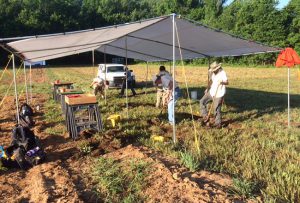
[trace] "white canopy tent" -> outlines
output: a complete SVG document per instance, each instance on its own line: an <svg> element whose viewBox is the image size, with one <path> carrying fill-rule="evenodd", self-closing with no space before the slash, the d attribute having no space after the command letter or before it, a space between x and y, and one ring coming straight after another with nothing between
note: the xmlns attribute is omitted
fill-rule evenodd
<svg viewBox="0 0 300 203"><path fill-rule="evenodd" d="M94 50L104 52L104 46L106 53L126 57L126 45L127 47L127 57L147 61L164 61L173 60L172 48L173 44L172 34L173 32L173 15L160 17L137 22L94 29L48 35L30 36L23 40L14 41L7 44L16 53L21 55L27 60L33 62L52 59ZM279 51L278 48L271 47L255 42L247 40L216 30L207 27L178 17L174 19L177 26L178 37L180 37L183 59L188 59L210 57L236 56ZM175 59L180 59L178 45L175 41Z"/></svg>
<svg viewBox="0 0 300 203"><path fill-rule="evenodd" d="M130 23L101 28L48 35L32 36L17 38L11 38L8 40L16 40L5 45L5 47L26 60L33 62L52 59L95 50L105 53L121 56L128 58L137 59L149 62L154 61L173 61L173 74L175 67L175 60L211 57L236 56L272 52L279 52L281 49L264 45L256 42L243 39L203 25L186 19L181 18L172 13L171 15ZM173 126L173 138L175 143L175 123ZM180 39L180 46L176 38L177 35ZM0 38L0 42L6 40ZM175 74L173 78L175 81Z"/></svg>

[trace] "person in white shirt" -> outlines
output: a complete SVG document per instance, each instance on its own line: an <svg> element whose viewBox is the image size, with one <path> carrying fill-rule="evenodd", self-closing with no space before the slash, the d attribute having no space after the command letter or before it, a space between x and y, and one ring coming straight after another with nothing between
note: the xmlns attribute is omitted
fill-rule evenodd
<svg viewBox="0 0 300 203"><path fill-rule="evenodd" d="M104 98L104 94L105 86L104 82L101 78L97 77L93 79L93 81L90 86L91 87L94 89L94 95L96 96L98 92L102 98Z"/></svg>
<svg viewBox="0 0 300 203"><path fill-rule="evenodd" d="M210 67L209 71L212 73L211 80L209 87L205 90L205 95L201 98L200 103L200 107L201 115L204 120L204 122L208 122L209 121L207 109L207 105L211 100L215 114L215 122L214 126L218 128L221 128L221 107L224 95L225 95L226 91L226 85L228 85L228 79L226 74L221 65L221 63L213 62L210 66Z"/></svg>

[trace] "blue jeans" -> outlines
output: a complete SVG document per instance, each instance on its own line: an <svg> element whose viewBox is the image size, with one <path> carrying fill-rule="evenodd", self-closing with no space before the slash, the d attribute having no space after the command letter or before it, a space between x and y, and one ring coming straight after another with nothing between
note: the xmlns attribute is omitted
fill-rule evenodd
<svg viewBox="0 0 300 203"><path fill-rule="evenodd" d="M171 99L168 104L168 119L170 123L174 124L175 122L174 118L173 105L173 100L174 98L174 105L175 105L177 101L180 96L180 90L178 86L176 89L175 87L175 90L173 99Z"/></svg>

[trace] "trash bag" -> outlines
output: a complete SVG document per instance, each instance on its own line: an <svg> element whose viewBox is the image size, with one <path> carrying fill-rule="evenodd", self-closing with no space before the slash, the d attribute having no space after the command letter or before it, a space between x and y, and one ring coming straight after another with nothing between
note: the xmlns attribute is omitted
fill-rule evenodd
<svg viewBox="0 0 300 203"><path fill-rule="evenodd" d="M4 150L6 152L4 152L6 156L2 158L1 159L3 166L8 167L6 168L13 167L19 167L24 170L35 165L39 164L43 162L46 156L46 155L43 149L37 136L35 136L33 132L27 127L19 126L18 126L13 129L11 145Z"/></svg>

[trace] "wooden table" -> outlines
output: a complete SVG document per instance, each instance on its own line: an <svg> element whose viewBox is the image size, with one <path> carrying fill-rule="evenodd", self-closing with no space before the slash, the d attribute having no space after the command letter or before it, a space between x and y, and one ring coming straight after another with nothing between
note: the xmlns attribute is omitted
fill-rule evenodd
<svg viewBox="0 0 300 203"><path fill-rule="evenodd" d="M60 96L61 108L64 115L65 115L66 111L66 108L65 95L72 95L83 94L85 93L81 90L79 89L65 89L62 91L61 89L59 94Z"/></svg>
<svg viewBox="0 0 300 203"><path fill-rule="evenodd" d="M61 87L66 87L66 89L71 89L73 84L73 82L61 82L57 83L55 82L50 84L54 85L53 86L53 98L55 101L59 101L59 98L57 92L58 94L58 88Z"/></svg>
<svg viewBox="0 0 300 203"><path fill-rule="evenodd" d="M85 129L90 129L95 130L99 133L103 128L100 113L97 100L96 101L96 96L88 94L79 94L75 95L65 95L66 110L66 114L65 115L67 128L69 132L69 136L74 140L76 140L80 132L81 131Z"/></svg>

